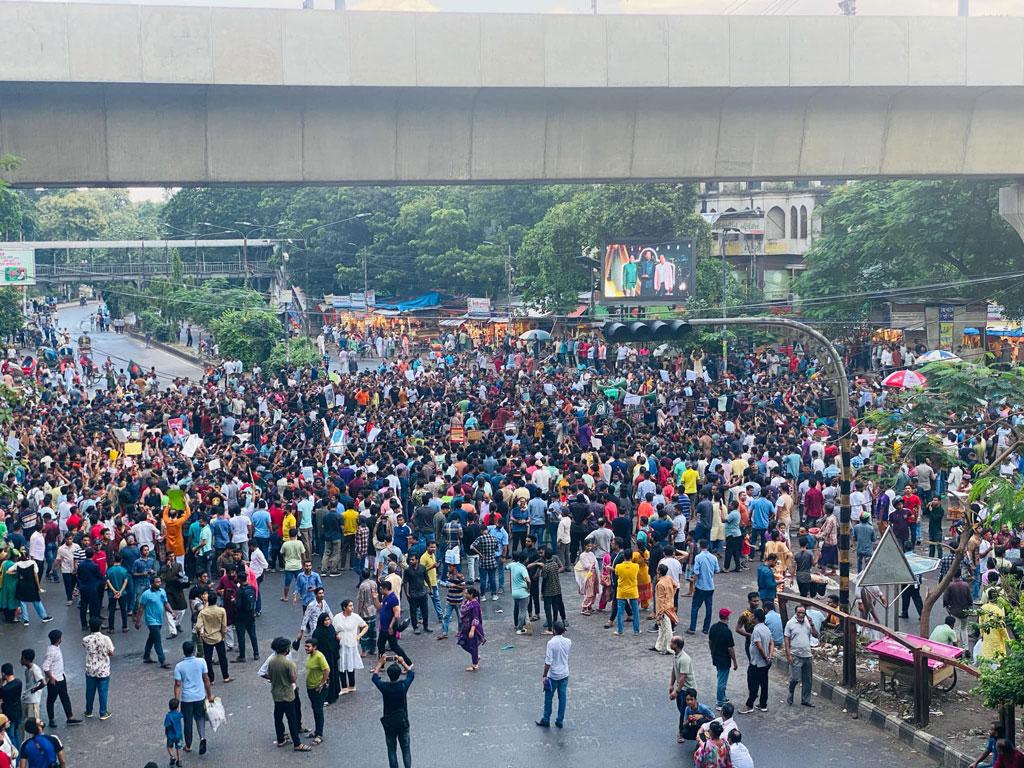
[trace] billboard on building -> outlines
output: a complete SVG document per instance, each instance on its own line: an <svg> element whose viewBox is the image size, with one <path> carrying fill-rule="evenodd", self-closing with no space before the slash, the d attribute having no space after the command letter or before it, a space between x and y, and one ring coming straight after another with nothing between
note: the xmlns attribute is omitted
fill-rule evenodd
<svg viewBox="0 0 1024 768"><path fill-rule="evenodd" d="M0 284L5 286L12 285L24 286L36 284L35 249L0 249Z"/></svg>
<svg viewBox="0 0 1024 768"><path fill-rule="evenodd" d="M662 241L646 239L616 239L607 241L602 246L601 300L607 303L634 304L683 304L691 297L694 285L695 265L692 240L686 239Z"/></svg>
<svg viewBox="0 0 1024 768"><path fill-rule="evenodd" d="M491 302L490 298L482 297L469 297L467 300L467 314L476 317L489 317L491 312Z"/></svg>

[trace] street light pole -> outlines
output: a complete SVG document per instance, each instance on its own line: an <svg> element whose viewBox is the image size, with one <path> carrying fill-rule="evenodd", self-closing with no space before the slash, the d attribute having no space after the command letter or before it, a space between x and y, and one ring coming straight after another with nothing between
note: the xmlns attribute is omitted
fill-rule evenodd
<svg viewBox="0 0 1024 768"><path fill-rule="evenodd" d="M726 374L728 367L728 344L726 334L726 323L724 322L727 317L727 303L728 267L726 259L726 241L729 232L737 232L742 236L742 231L734 227L723 227L721 231L721 245L720 249L721 259L721 271L722 275L721 284L721 314L723 322L722 333L721 349L722 359L722 371Z"/></svg>
<svg viewBox="0 0 1024 768"><path fill-rule="evenodd" d="M831 383L836 402L836 415L838 419L841 459L840 525L839 534L840 587L839 594L840 610L848 613L850 609L850 545L851 521L850 488L852 478L851 459L851 428L849 386L845 367L842 358L832 343L819 331L803 323L786 318L774 317L738 317L734 318L697 318L688 320L688 324L694 326L754 326L770 328L783 328L818 343L831 364ZM844 680L852 680L855 676L855 659L851 654L848 660L844 655L843 666Z"/></svg>

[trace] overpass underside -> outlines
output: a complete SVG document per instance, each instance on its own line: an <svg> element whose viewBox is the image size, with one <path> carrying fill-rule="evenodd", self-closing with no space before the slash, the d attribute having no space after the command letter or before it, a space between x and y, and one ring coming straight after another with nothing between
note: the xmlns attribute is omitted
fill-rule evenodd
<svg viewBox="0 0 1024 768"><path fill-rule="evenodd" d="M327 87L0 82L0 151L23 158L10 180L19 185L140 185L559 182L641 180L844 178L887 176L1024 176L1024 88L991 86L910 87L604 88Z"/></svg>

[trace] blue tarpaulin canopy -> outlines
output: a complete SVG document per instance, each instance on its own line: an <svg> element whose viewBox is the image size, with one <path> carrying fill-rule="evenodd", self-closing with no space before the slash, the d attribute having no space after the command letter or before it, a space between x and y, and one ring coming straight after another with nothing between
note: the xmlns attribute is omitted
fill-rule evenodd
<svg viewBox="0 0 1024 768"><path fill-rule="evenodd" d="M376 308L401 312L407 312L431 308L441 304L441 297L439 293L435 292L429 292L415 298L395 303L376 302Z"/></svg>
<svg viewBox="0 0 1024 768"><path fill-rule="evenodd" d="M963 334L969 336L980 335L978 328L968 327L964 327Z"/></svg>

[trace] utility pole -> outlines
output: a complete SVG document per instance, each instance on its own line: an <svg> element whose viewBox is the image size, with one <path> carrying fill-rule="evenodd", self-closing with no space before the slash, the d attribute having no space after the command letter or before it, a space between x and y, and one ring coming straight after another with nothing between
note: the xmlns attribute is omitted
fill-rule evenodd
<svg viewBox="0 0 1024 768"><path fill-rule="evenodd" d="M511 244L508 242L505 266L507 282L507 302L509 319L511 322L512 314L512 305L513 283Z"/></svg>
<svg viewBox="0 0 1024 768"><path fill-rule="evenodd" d="M248 269L247 246L247 235L243 233L242 263L243 275L243 285L245 288L249 288L249 274Z"/></svg>

